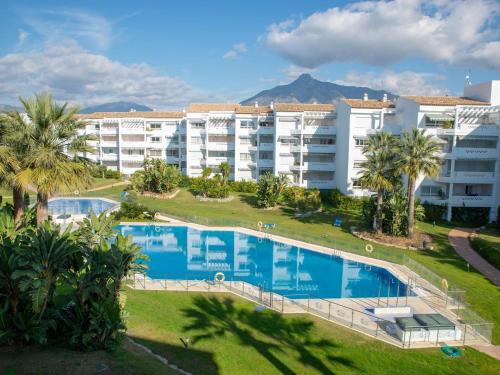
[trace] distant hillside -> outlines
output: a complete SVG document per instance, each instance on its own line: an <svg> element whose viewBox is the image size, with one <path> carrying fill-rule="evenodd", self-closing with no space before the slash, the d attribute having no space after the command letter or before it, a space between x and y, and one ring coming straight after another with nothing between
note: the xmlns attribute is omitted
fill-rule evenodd
<svg viewBox="0 0 500 375"><path fill-rule="evenodd" d="M17 111L24 112L24 109L20 107L4 104L0 104L0 111Z"/></svg>
<svg viewBox="0 0 500 375"><path fill-rule="evenodd" d="M87 114L97 112L128 112L132 109L139 111L150 111L154 110L147 106L131 102L112 102L106 103L100 105L92 106L87 107L81 110L80 113Z"/></svg>
<svg viewBox="0 0 500 375"><path fill-rule="evenodd" d="M276 102L288 102L311 103L315 102L322 103L331 103L340 98L362 98L364 93L368 94L369 98L374 99L381 99L385 93L390 100L396 98L392 93L382 90L374 90L367 87L346 86L317 80L313 78L310 74L303 74L294 81L286 85L282 85L266 90L262 91L254 96L241 102L244 105L250 105L257 101L261 104L269 104L271 101Z"/></svg>

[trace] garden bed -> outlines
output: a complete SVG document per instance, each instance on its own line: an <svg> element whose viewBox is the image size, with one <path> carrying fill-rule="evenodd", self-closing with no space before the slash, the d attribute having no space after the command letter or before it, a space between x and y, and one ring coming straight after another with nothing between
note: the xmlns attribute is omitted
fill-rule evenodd
<svg viewBox="0 0 500 375"><path fill-rule="evenodd" d="M398 248L403 249L432 249L432 237L425 233L416 231L413 239L401 236L392 236L385 234L379 234L374 232L363 230L357 230L353 228L352 232L356 237L379 244Z"/></svg>
<svg viewBox="0 0 500 375"><path fill-rule="evenodd" d="M180 189L179 189L174 190L174 191L166 193L160 193L148 192L146 191L141 193L141 196L148 197L165 200L171 199L173 198L179 193Z"/></svg>
<svg viewBox="0 0 500 375"><path fill-rule="evenodd" d="M196 198L198 201L203 202L208 202L225 203L230 202L234 199L234 195L230 195L229 197L225 198L217 198L203 197L199 195L197 195Z"/></svg>

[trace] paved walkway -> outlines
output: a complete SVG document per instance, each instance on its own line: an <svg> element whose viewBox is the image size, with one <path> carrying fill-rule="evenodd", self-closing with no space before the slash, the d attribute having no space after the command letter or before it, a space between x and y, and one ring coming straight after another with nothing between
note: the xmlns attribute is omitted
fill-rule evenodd
<svg viewBox="0 0 500 375"><path fill-rule="evenodd" d="M454 228L449 232L448 237L456 252L472 266L497 286L500 286L500 271L485 260L476 252L470 247L468 236L473 230L469 228Z"/></svg>
<svg viewBox="0 0 500 375"><path fill-rule="evenodd" d="M87 190L84 192L89 192L103 190L117 186L129 185L129 181L120 181L122 182L118 182L111 184Z"/></svg>

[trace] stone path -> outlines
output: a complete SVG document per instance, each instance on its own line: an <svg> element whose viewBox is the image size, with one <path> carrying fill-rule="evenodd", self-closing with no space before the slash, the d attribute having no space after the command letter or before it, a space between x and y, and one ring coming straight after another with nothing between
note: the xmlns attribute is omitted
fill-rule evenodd
<svg viewBox="0 0 500 375"><path fill-rule="evenodd" d="M449 232L448 237L456 252L463 258L473 267L497 286L500 286L500 271L485 260L476 252L470 246L468 237L472 230L471 228L454 228Z"/></svg>

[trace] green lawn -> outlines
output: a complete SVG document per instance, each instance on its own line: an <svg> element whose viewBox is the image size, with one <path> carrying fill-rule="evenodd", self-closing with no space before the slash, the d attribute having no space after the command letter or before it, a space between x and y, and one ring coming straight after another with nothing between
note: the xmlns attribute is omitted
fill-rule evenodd
<svg viewBox="0 0 500 375"><path fill-rule="evenodd" d="M42 374L47 375L92 375L97 373L122 375L148 375L155 374L178 375L179 373L171 369L152 356L124 341L116 351L110 352L100 351L85 353L72 351L61 348L49 348L39 349L31 348L22 350L0 351L0 375ZM107 370L99 372L103 365L107 366Z"/></svg>
<svg viewBox="0 0 500 375"><path fill-rule="evenodd" d="M124 181L120 179L115 179L99 178L95 178L94 177L92 186L89 188L91 189L113 184L118 183Z"/></svg>
<svg viewBox="0 0 500 375"><path fill-rule="evenodd" d="M462 358L453 360L445 357L439 349L405 350L388 345L321 319L303 315L282 315L269 310L256 313L254 304L235 296L222 294L142 291L127 290L126 310L129 316L127 321L128 335L182 368L197 374L360 374L492 374L500 372L500 362L467 347ZM189 348L185 347L181 339L189 338Z"/></svg>
<svg viewBox="0 0 500 375"><path fill-rule="evenodd" d="M498 269L500 269L500 230L498 229L489 228L480 232L478 236L470 241L473 248L487 261Z"/></svg>
<svg viewBox="0 0 500 375"><path fill-rule="evenodd" d="M138 197L141 203L167 214L202 224L221 225L237 225L255 229L258 221L278 224L273 233L360 254L379 258L400 263L404 262L405 256L412 258L448 280L450 285L454 284L467 292L466 300L470 307L484 318L494 323L493 342L500 343L500 315L498 311L498 302L500 298L500 289L473 269L468 270L465 261L451 248L447 234L452 227L444 223L434 226L427 223L418 223L419 229L431 234L434 240L434 249L425 251L410 251L374 244L374 253L368 254L365 250L366 242L354 237L349 231L349 226L359 224L361 217L330 209L307 218L295 218L293 209L281 208L273 210L263 210L255 206L255 198L248 194L235 194L235 199L227 203L198 202L191 193L183 189L173 200L160 200L152 198ZM106 197L118 200L123 187L116 187L109 189L88 193L84 195ZM342 229L331 225L336 216L342 218Z"/></svg>

